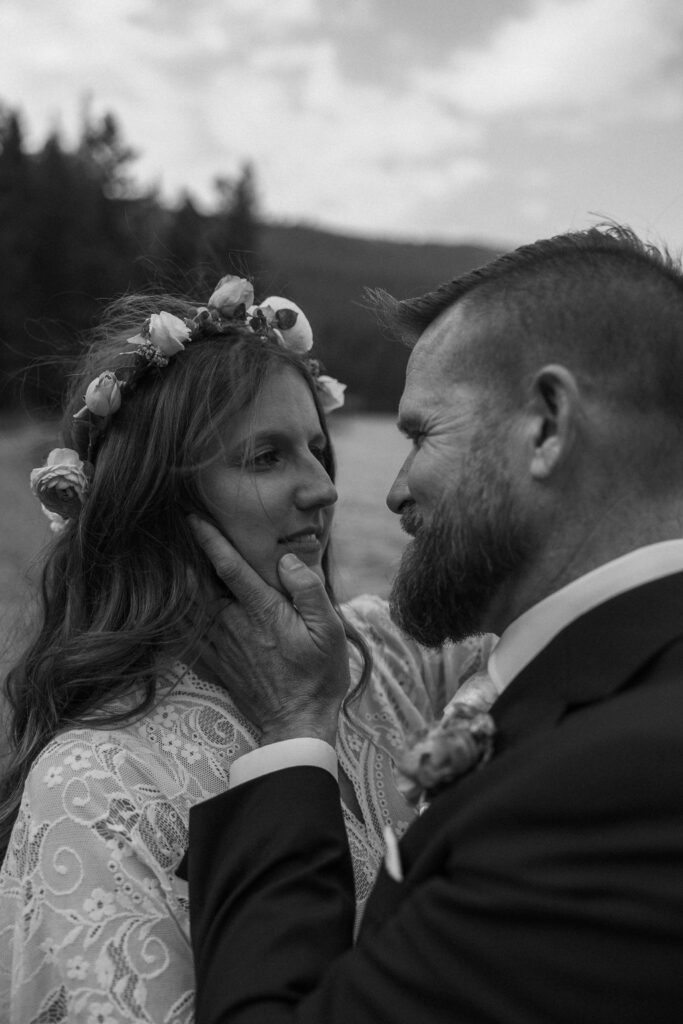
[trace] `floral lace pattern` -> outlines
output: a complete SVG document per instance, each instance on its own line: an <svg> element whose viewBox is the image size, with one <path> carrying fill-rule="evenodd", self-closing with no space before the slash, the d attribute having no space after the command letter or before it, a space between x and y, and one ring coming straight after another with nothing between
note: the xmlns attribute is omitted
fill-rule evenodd
<svg viewBox="0 0 683 1024"><path fill-rule="evenodd" d="M390 619L387 602L374 596L365 595L344 606L344 613L366 639L373 658L373 673L359 700L350 702L347 716L341 717L337 743L338 762L352 782L363 817L363 825L344 807L344 813L353 861L359 921L384 855L384 826L388 824L399 838L417 814L398 790L394 759L405 738L441 716L443 709L463 683L485 669L495 638L490 635L471 638L456 645L447 645L438 651L429 651L408 640ZM360 658L354 648L350 655L352 684L360 675Z"/></svg>
<svg viewBox="0 0 683 1024"><path fill-rule="evenodd" d="M115 729L72 729L53 739L33 765L0 877L0 1020L13 1024L120 1024L124 1022L192 1024L194 987L187 885L173 873L186 850L190 807L227 789L231 761L257 746L258 734L234 707L227 692L178 665L161 680L156 708L143 718ZM370 684L340 724L338 750L340 764L353 783L363 821L344 806L344 816L352 852L360 916L383 855L382 827L387 823L400 835L414 815L395 785L391 757L405 734L435 717L463 680L484 666L491 643L487 637L428 654L406 640L391 623L385 603L375 598L359 598L343 609L369 642L375 664ZM359 679L360 658L351 650L352 678Z"/></svg>

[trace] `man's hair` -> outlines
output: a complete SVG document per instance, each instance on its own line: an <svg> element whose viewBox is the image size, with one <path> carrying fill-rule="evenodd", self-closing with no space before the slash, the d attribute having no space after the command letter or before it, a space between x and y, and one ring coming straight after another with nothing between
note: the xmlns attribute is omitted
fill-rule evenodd
<svg viewBox="0 0 683 1024"><path fill-rule="evenodd" d="M458 373L482 377L511 393L525 375L544 363L559 362L568 366L585 386L599 386L607 399L622 400L643 412L669 413L683 422L683 271L680 263L667 250L641 240L628 227L612 224L569 233L523 246L424 295L399 301L379 291L370 298L383 324L410 346L441 314L464 300L472 316L481 315L500 329L482 332L475 351L458 354Z"/></svg>

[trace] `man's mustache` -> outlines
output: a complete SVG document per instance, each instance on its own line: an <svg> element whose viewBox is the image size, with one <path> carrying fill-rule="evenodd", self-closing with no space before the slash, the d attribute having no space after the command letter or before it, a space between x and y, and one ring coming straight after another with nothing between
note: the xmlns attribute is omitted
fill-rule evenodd
<svg viewBox="0 0 683 1024"><path fill-rule="evenodd" d="M422 517L417 511L414 503L405 506L400 518L400 524L403 531L414 537L424 524Z"/></svg>

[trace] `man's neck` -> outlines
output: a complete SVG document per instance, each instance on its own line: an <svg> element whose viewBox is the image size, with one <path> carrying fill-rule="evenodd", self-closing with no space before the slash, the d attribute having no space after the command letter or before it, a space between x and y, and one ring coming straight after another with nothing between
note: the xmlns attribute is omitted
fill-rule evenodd
<svg viewBox="0 0 683 1024"><path fill-rule="evenodd" d="M540 551L518 576L511 578L499 591L489 609L482 630L501 635L510 623L519 618L523 613L554 593L592 571L634 550L666 540L677 540L683 538L683 522L677 509L677 517L664 521L658 515L655 523L651 508L643 513L643 519L631 530L610 531L607 521L598 522L587 531L582 531L578 537L557 535Z"/></svg>
<svg viewBox="0 0 683 1024"><path fill-rule="evenodd" d="M499 693L555 636L576 619L621 594L666 576L683 573L683 539L679 537L635 549L578 577L529 608L506 628L489 660L488 671Z"/></svg>

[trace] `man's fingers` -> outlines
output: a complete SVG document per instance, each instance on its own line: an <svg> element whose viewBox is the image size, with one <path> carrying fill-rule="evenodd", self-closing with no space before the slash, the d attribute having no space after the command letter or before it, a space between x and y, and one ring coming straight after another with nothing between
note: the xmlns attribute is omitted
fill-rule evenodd
<svg viewBox="0 0 683 1024"><path fill-rule="evenodd" d="M244 608L248 611L262 610L272 599L272 589L241 556L219 530L211 524L195 515L189 515L188 521L196 540L202 548L213 565L217 574Z"/></svg>

